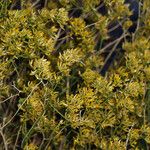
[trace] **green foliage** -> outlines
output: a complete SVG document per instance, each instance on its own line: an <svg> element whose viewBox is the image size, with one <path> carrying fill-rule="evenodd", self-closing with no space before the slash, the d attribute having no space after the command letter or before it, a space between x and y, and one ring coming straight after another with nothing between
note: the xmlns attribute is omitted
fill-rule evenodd
<svg viewBox="0 0 150 150"><path fill-rule="evenodd" d="M125 5L123 5L123 1L110 0L106 0L105 4L107 5L111 15L105 17L98 14L96 7L100 1L96 0L92 2L88 0L84 1L82 9L84 10L81 18L68 17L69 9L73 7L78 7L78 2L74 0L70 1L64 0L55 3L54 8L45 8L39 11L29 8L18 11L17 10L1 11L4 14L0 22L0 105L0 119L1 123L0 130L1 139L0 146L6 149L29 149L33 150L40 149L107 149L148 149L150 144L150 83L150 45L149 39L150 27L149 0L145 1L143 5L143 14L141 14L141 22L146 25L138 28L131 42L126 41L123 46L125 50L125 56L121 62L110 69L106 77L101 77L97 70L103 65L103 57L95 51L96 41L95 36L98 31L102 41L108 38L106 26L113 20L117 18L120 19L131 14ZM124 28L126 29L130 23L128 19ZM85 14L90 16L87 22Z"/></svg>

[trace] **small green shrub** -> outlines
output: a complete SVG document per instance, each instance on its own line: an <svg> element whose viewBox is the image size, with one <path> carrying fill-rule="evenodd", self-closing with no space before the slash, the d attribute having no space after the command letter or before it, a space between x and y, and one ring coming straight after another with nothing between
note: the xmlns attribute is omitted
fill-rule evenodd
<svg viewBox="0 0 150 150"><path fill-rule="evenodd" d="M117 149L149 149L150 141L150 93L149 89L150 85L149 78L150 80L150 44L149 40L150 30L150 21L149 0L143 1L143 9L139 20L145 25L138 28L131 41L126 41L123 46L125 53L123 58L118 65L117 61L115 67L110 69L105 78L96 71L103 65L103 58L99 51L95 51L96 42L95 41L95 34L99 31L99 37L102 42L108 38L106 26L114 19L129 16L131 12L128 11L121 1L111 1L107 0L105 3L112 12L110 16L101 16L94 9L100 1L93 1L93 2L86 0L83 4L83 17L78 18L68 17L69 9L79 6L76 0L69 1L64 0L59 2L55 2L47 8L38 11L29 8L18 11L16 10L5 10L4 14L0 22L0 105L0 122L1 120L0 132L1 138L0 147L7 149L55 149L108 149L112 150ZM84 16L89 15L89 25ZM125 30L128 26L129 20L127 20Z"/></svg>

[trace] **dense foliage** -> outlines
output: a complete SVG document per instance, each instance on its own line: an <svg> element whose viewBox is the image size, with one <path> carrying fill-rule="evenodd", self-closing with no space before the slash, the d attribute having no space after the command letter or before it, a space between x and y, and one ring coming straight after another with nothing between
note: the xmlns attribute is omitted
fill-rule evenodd
<svg viewBox="0 0 150 150"><path fill-rule="evenodd" d="M7 10L11 3L1 2L0 7L0 88L0 136L0 146L3 149L27 149L32 150L41 149L74 149L78 150L87 149L118 150L125 149L150 149L150 66L150 4L149 0L144 0L141 6L141 13L138 22L138 26L134 34L130 35L130 41L127 37L123 45L124 53L112 66L104 78L99 73L99 69L104 65L104 57L105 47L101 47L95 50L98 40L103 46L103 41L109 39L107 25L115 19L120 20L131 15L127 5L124 5L123 0L105 0L105 4L110 12L109 15L103 16L97 10L100 0L91 1L87 0L83 1L82 5L76 0L60 0L58 1L50 1L45 8L39 10L31 8L32 4L23 2L23 10ZM123 24L123 28L126 33L132 22L127 19ZM77 13L81 13L80 17L76 17Z"/></svg>

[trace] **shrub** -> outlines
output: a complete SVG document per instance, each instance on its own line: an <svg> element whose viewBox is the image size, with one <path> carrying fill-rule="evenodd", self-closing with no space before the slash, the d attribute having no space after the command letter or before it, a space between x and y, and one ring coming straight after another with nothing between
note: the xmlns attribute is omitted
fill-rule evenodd
<svg viewBox="0 0 150 150"><path fill-rule="evenodd" d="M67 1L53 2L53 9L50 6L39 11L29 8L18 10L6 10L1 9L2 18L0 22L0 93L0 101L1 105L0 110L0 117L1 123L0 132L2 141L1 144L2 149L53 149L145 149L149 149L150 139L150 110L149 84L150 71L149 67L150 59L150 51L149 37L150 31L150 14L148 0L143 2L140 19L140 23L145 24L142 26L138 26L136 32L132 35L132 40L126 40L122 46L125 51L124 55L119 63L114 64L105 77L101 76L98 71L100 67L104 64L104 59L100 51L95 51L96 42L95 39L96 34L99 30L99 37L101 41L108 39L107 30L107 25L115 18L121 18L125 15L130 15L130 12L126 11L122 2L115 1L111 3L107 0L105 4L109 5L108 9L113 12L108 16L102 16L94 9L100 2L95 0L91 3L87 0L83 4L82 17L74 17L70 16L70 9L75 8L79 6L77 1ZM88 19L84 16L84 15L90 16ZM113 5L117 5L112 9Z"/></svg>

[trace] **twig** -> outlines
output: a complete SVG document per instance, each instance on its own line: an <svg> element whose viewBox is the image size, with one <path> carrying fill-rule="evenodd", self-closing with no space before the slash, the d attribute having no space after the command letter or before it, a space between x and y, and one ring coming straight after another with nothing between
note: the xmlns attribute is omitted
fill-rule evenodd
<svg viewBox="0 0 150 150"><path fill-rule="evenodd" d="M31 96L34 91L42 82L41 80L32 90L31 92L21 105L19 107L15 114L13 115L11 119L2 126L2 128L5 128L14 118L18 113L19 112L21 108Z"/></svg>
<svg viewBox="0 0 150 150"><path fill-rule="evenodd" d="M21 125L19 129L19 130L17 134L17 135L13 149L14 150L16 150L16 146L18 141L21 129Z"/></svg>
<svg viewBox="0 0 150 150"><path fill-rule="evenodd" d="M1 104L12 98L13 98L19 95L19 93L16 94L11 96L0 102L0 104Z"/></svg>
<svg viewBox="0 0 150 150"><path fill-rule="evenodd" d="M4 145L5 149L6 150L8 150L8 148L5 137L3 133L3 127L0 127L0 133L3 140Z"/></svg>
<svg viewBox="0 0 150 150"><path fill-rule="evenodd" d="M127 33L125 34L124 34L120 37L108 44L103 48L96 52L95 55L99 55L103 53L111 46L115 44L116 45L115 43L117 42L118 43L119 42L124 38L130 34Z"/></svg>
<svg viewBox="0 0 150 150"><path fill-rule="evenodd" d="M129 140L131 130L132 130L135 124L133 123L130 129L129 130L128 135L127 133L126 146L126 150L128 150L128 147L127 149Z"/></svg>
<svg viewBox="0 0 150 150"><path fill-rule="evenodd" d="M41 0L39 0L35 1L32 5L31 8L35 7L40 1Z"/></svg>

